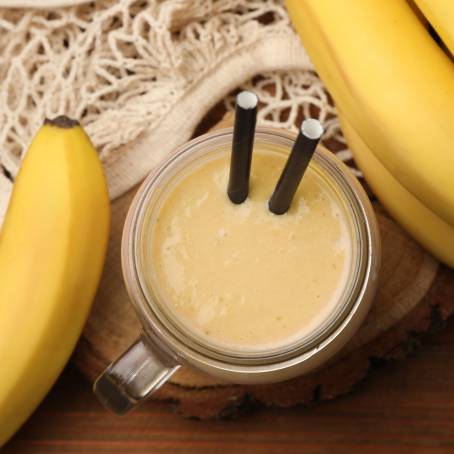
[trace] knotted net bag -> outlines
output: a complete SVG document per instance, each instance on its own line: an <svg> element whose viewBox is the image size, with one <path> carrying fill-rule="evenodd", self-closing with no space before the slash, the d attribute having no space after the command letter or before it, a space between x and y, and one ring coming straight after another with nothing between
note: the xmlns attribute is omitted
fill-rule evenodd
<svg viewBox="0 0 454 454"><path fill-rule="evenodd" d="M12 184L27 146L44 118L64 114L79 119L99 152L107 174L111 198L117 198L143 179L156 163L177 146L190 138L196 126L212 106L224 99L227 109L233 109L231 92L242 85L256 90L263 104L259 114L259 123L294 129L295 118L317 114L327 130L325 140L337 139L341 145L337 148L345 149L335 112L298 38L292 29L283 2L275 0L102 0L90 2L83 0L0 0L0 220L4 213ZM339 156L348 159L348 151Z"/></svg>

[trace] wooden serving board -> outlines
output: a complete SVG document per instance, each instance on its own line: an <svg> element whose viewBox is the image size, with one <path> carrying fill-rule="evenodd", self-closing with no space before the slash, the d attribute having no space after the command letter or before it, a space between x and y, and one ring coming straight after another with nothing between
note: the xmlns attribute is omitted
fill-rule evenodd
<svg viewBox="0 0 454 454"><path fill-rule="evenodd" d="M454 310L454 272L438 262L415 242L376 204L375 206L381 234L383 253L378 292L370 312L363 325L346 347L328 363L317 371L283 383L255 386L246 386L222 383L187 367L181 368L153 398L172 401L183 415L201 418L210 418L230 415L252 402L285 407L331 399L347 392L362 378L376 361L403 357L419 342L421 335L442 326L444 321ZM136 188L114 202L112 209L112 229L106 267L94 307L74 356L74 362L90 380L94 380L102 370L139 336L140 326L130 303L123 283L120 260L121 235L125 217ZM222 127L231 125L232 117L227 115L216 127Z"/></svg>

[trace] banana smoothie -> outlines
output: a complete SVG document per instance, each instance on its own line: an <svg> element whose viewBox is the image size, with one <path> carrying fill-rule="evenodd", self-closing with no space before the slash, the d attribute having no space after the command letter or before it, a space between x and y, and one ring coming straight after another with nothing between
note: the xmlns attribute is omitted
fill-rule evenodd
<svg viewBox="0 0 454 454"><path fill-rule="evenodd" d="M269 211L268 202L287 158L285 154L268 150L254 149L249 196L244 203L235 206L226 195L229 167L229 156L217 157L194 168L170 187L160 207L150 235L152 252L150 258L151 278L160 289L162 300L181 326L214 345L234 350L263 351L287 346L311 334L324 323L337 308L341 295L347 285L352 265L352 236L346 210L335 190L320 172L310 165L300 185L290 209L286 214L278 216Z"/></svg>

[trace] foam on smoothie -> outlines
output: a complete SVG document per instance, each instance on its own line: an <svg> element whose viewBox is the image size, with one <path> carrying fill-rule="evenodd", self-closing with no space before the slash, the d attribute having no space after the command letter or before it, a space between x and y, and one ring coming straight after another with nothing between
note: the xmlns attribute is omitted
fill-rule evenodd
<svg viewBox="0 0 454 454"><path fill-rule="evenodd" d="M165 303L183 326L216 345L238 350L268 350L290 344L307 335L322 324L335 309L349 278L352 256L352 242L345 211L334 191L316 171L309 167L299 187L289 211L281 216L272 214L268 209L267 203L285 163L286 156L277 152L254 150L249 198L239 206L231 203L226 194L229 168L228 156L206 162L178 181L169 193L161 206L151 237L151 266Z"/></svg>

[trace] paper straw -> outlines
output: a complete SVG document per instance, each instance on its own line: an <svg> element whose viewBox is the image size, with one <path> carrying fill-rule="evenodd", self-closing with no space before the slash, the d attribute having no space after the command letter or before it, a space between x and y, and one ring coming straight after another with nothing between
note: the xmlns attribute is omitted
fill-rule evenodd
<svg viewBox="0 0 454 454"><path fill-rule="evenodd" d="M292 201L301 180L315 151L317 145L323 132L323 128L320 122L314 119L308 119L303 122L299 133L275 189L269 201L269 208L272 213L279 215L286 213L290 207Z"/></svg>
<svg viewBox="0 0 454 454"><path fill-rule="evenodd" d="M243 91L237 95L236 100L235 123L233 137L229 179L228 186L228 195L231 201L236 204L240 204L247 198L249 190L249 182L256 121L258 100L256 94L250 91Z"/></svg>

